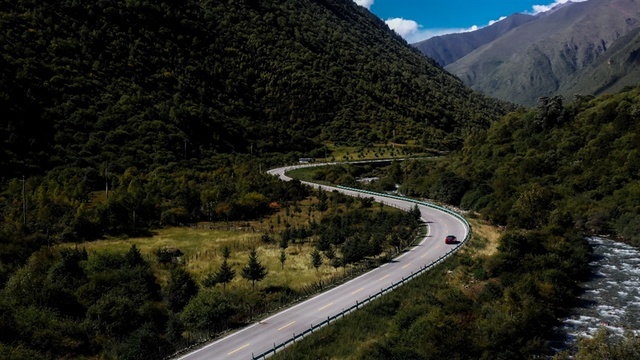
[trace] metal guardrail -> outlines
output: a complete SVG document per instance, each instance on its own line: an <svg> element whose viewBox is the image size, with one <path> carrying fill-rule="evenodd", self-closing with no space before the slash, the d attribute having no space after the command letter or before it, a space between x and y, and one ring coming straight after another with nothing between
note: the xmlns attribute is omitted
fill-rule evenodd
<svg viewBox="0 0 640 360"><path fill-rule="evenodd" d="M406 278L402 278L402 280L392 284L388 287L383 289L361 302L356 301L356 304L333 316L327 317L327 319L318 324L309 326L310 328L298 334L293 334L292 338L277 345L274 343L274 347L258 355L252 355L252 360L260 359L264 359L289 345L301 339L317 330L334 322L339 318L369 303L373 300L398 287L418 276L430 270L443 261L460 248L463 244L467 242L471 234L471 226L465 218L458 214L448 209L426 202L404 197L382 193L378 193L360 189L346 187L338 185L337 188L371 195L380 197L384 197L411 202L416 204L433 208L447 213L459 219L467 228L467 233L463 240L460 244L443 255L430 264L424 266L418 271Z"/></svg>

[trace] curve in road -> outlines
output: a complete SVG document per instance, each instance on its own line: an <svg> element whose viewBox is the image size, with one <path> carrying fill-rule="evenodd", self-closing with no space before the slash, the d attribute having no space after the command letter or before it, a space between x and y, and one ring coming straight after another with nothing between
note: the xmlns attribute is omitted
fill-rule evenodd
<svg viewBox="0 0 640 360"><path fill-rule="evenodd" d="M298 334L307 332L316 325L325 322L357 304L361 304L381 293L381 289L387 288L391 285L400 283L425 269L429 265L441 260L445 256L460 245L446 245L443 238L451 234L461 239L466 239L470 231L468 225L459 218L443 210L418 203L422 221L428 222L428 234L415 246L390 262L326 292L317 295L307 300L213 342L179 358L179 360L242 359L251 359L259 355L273 352ZM339 191L347 195L359 197L373 197L375 201L406 210L413 208L417 204L409 199L391 198L386 196L366 194L352 190L304 182L311 186L329 191ZM269 173L285 181L293 180L285 174L288 170L305 166L318 166L327 164L289 166L270 170Z"/></svg>

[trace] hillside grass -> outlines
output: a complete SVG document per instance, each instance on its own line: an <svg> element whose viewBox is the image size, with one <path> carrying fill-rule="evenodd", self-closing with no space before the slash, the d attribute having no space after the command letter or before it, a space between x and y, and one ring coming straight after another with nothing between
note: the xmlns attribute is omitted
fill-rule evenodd
<svg viewBox="0 0 640 360"><path fill-rule="evenodd" d="M467 219L472 228L472 239L460 250L467 253L472 257L487 257L493 255L498 252L499 239L504 232L504 230L480 219L469 218Z"/></svg>
<svg viewBox="0 0 640 360"><path fill-rule="evenodd" d="M321 280L325 283L341 280L345 275L345 270L333 268L324 256L323 263L317 270L311 265L311 254L315 248L312 241L290 243L285 251L286 259L283 267L280 261L279 233L288 225L294 227L308 225L310 221L317 221L335 211L345 211L344 204L322 213L314 209L311 205L317 202L317 198L310 198L295 205L283 208L271 215L260 220L250 221L218 222L201 222L190 226L165 228L156 230L149 237L119 238L110 238L76 244L68 243L58 246L84 248L90 253L112 252L117 253L126 253L134 243L147 261L151 263L155 273L162 285L168 282L170 267L159 263L155 254L157 250L165 248L179 249L184 255L179 260L200 284L207 275L216 271L223 262L222 250L226 245L232 251L228 261L236 272L236 276L227 287L229 289L252 286L241 275L242 268L248 262L249 252L255 248L260 262L267 268L268 274L258 286L263 287L286 287L299 291ZM275 239L269 244L262 242L262 234L268 234ZM375 206L370 211L382 211L381 207ZM385 207L385 211L400 211Z"/></svg>
<svg viewBox="0 0 640 360"><path fill-rule="evenodd" d="M314 179L314 175L315 175L319 167L308 167L304 168L300 168L292 170L287 172L287 176L289 176L295 179L302 181L312 182L325 185L333 186L336 185L327 181L323 181Z"/></svg>
<svg viewBox="0 0 640 360"><path fill-rule="evenodd" d="M365 160L372 160L394 158L402 158L408 156L422 156L427 155L417 144L417 140L407 140L406 143L396 143L374 144L370 146L356 146L336 145L332 143L327 145L329 152L327 158L324 158L325 161L342 161Z"/></svg>

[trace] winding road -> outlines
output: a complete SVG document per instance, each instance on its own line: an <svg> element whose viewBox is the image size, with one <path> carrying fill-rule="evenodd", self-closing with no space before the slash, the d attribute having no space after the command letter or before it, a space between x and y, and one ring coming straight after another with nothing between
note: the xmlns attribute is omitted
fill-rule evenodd
<svg viewBox="0 0 640 360"><path fill-rule="evenodd" d="M311 298L202 347L179 358L181 360L241 359L246 360L263 353L289 340L295 335L307 331L315 324L319 324L353 306L357 303L361 303L393 284L400 282L418 272L423 268L439 259L457 245L445 245L444 240L445 236L451 234L463 240L470 230L460 219L444 211L419 204L422 220L428 223L428 233L418 244L389 263L383 265L346 283ZM366 194L354 191L310 183L305 183L311 186L329 191L337 190L347 195L359 197L373 197L375 201L406 210L412 209L416 205L410 201ZM302 165L296 165L269 170L269 173L285 181L291 180L285 173Z"/></svg>

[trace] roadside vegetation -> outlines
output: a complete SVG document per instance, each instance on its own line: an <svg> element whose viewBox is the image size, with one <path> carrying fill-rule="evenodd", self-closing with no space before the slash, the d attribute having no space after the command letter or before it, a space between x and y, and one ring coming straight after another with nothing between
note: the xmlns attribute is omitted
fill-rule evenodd
<svg viewBox="0 0 640 360"><path fill-rule="evenodd" d="M537 108L510 114L487 130L468 137L462 150L441 160L409 160L402 164L394 163L377 168L352 165L342 165L315 170L309 177L372 189L394 191L427 199L463 210L470 216L503 229L496 245L478 243L478 235L487 229L479 228L465 251L458 253L433 271L357 313L282 352L275 358L416 359L464 358L529 358L554 355L549 342L562 339L553 329L571 306L580 282L590 275L589 261L590 249L583 236L593 234L610 235L637 245L640 214L637 205L640 171L637 154L640 148L639 88L597 98L577 96L574 102L565 106L561 97L543 98ZM580 340L575 348L556 354L558 358L602 359L607 358L633 359L637 357L637 337L631 334L619 341L603 331L596 338ZM369 184L354 179L373 176L378 179Z"/></svg>
<svg viewBox="0 0 640 360"><path fill-rule="evenodd" d="M229 198L201 216L220 219L152 229L145 215L153 203L138 207L136 228L132 213L113 216L123 222L115 223L125 234L128 228L147 235L135 237L113 236L82 242L68 242L38 250L28 257L27 263L10 274L0 295L0 316L2 320L0 355L6 359L37 358L164 358L178 351L207 340L222 332L245 324L387 261L411 242L417 231L418 219L412 214L375 204L370 198L355 199L338 193L314 192L296 182L282 183L269 176L235 171L230 182L217 182L219 189L209 183L208 190L227 189ZM112 189L108 199L93 198L90 206L99 209L112 201L128 202L135 193L130 186ZM269 191L283 191L270 202L265 194L248 191L253 181L274 181ZM141 187L142 199L151 195ZM217 173L229 173L233 168Z"/></svg>
<svg viewBox="0 0 640 360"><path fill-rule="evenodd" d="M497 231L493 229L488 239L486 225L474 222L481 230L474 233L468 244L469 248L459 252L431 271L338 322L317 332L275 355L275 359L315 359L320 358L365 359L519 358L532 358L542 354L553 355L546 341L554 337L553 328L557 320L572 303L573 292L577 290L576 281L588 275L588 264L589 249L586 242L580 236L549 229L532 232L506 231L496 240Z"/></svg>

